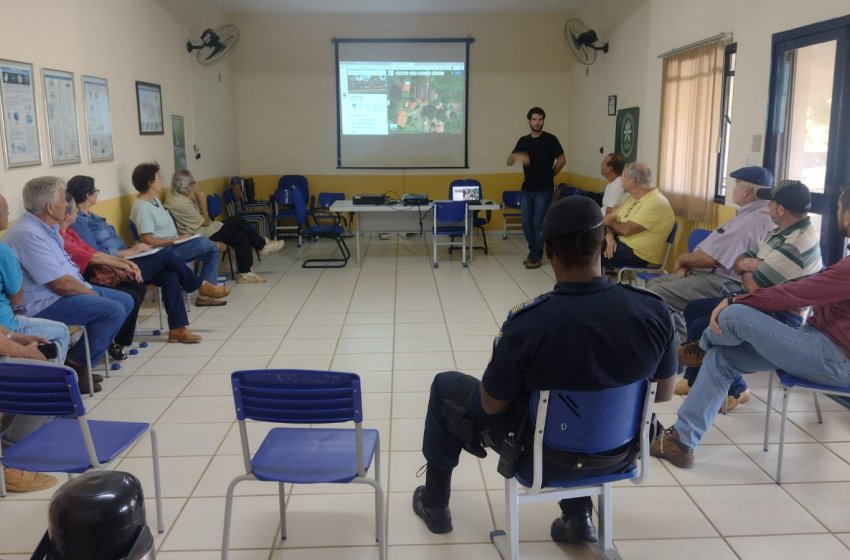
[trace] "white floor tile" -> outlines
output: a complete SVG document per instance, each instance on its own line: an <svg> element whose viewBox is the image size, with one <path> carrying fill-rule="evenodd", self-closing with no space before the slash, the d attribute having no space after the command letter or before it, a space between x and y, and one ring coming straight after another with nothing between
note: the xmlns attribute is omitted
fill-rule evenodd
<svg viewBox="0 0 850 560"><path fill-rule="evenodd" d="M773 560L796 560L802 558L816 558L820 560L845 560L850 559L850 551L840 541L831 535L772 535L770 536L735 537L727 539L730 545L742 560L756 560L766 558Z"/></svg>

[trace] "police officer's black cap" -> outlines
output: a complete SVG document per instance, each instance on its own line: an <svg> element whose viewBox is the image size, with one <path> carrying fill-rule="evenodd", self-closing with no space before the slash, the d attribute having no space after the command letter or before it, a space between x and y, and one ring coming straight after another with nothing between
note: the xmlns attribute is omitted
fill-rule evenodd
<svg viewBox="0 0 850 560"><path fill-rule="evenodd" d="M603 218L600 207L589 197L579 196L570 196L551 205L544 219L542 229L542 235L544 239L555 239L570 236L589 231L603 226Z"/></svg>

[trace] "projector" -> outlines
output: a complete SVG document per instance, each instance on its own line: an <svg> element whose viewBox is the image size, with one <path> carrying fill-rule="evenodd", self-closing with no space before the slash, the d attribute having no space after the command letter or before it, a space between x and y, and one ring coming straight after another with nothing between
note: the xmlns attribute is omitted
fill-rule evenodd
<svg viewBox="0 0 850 560"><path fill-rule="evenodd" d="M352 198L352 204L357 205L385 205L387 200L386 195L382 194L360 194L362 195L355 194Z"/></svg>
<svg viewBox="0 0 850 560"><path fill-rule="evenodd" d="M427 194L415 194L405 193L402 197L403 204L406 206L423 205L427 205L429 202Z"/></svg>

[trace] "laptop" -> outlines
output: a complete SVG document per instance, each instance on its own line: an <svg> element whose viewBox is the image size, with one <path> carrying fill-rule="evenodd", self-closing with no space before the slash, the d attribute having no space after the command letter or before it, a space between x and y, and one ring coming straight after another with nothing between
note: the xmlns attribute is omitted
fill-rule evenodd
<svg viewBox="0 0 850 560"><path fill-rule="evenodd" d="M481 202L481 187L477 185L456 185L451 187L452 201L464 201L474 203Z"/></svg>

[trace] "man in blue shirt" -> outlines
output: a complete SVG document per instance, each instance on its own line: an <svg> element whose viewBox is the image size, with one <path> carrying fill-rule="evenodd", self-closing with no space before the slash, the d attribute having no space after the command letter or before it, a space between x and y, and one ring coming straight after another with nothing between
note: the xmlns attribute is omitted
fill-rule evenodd
<svg viewBox="0 0 850 560"><path fill-rule="evenodd" d="M124 293L104 287L94 286L85 282L78 269L64 250L64 244L59 232L59 223L64 220L66 205L64 181L56 177L38 177L27 182L23 191L24 208L28 211L9 228L4 240L15 252L23 270L23 299L16 309L26 316L60 321L68 325L84 325L88 333L92 363L99 361L133 306L132 298ZM82 344L77 344L69 351L66 363L77 371L81 392L89 392L88 379L85 369L86 353ZM99 383L95 382L94 392L101 390Z"/></svg>

